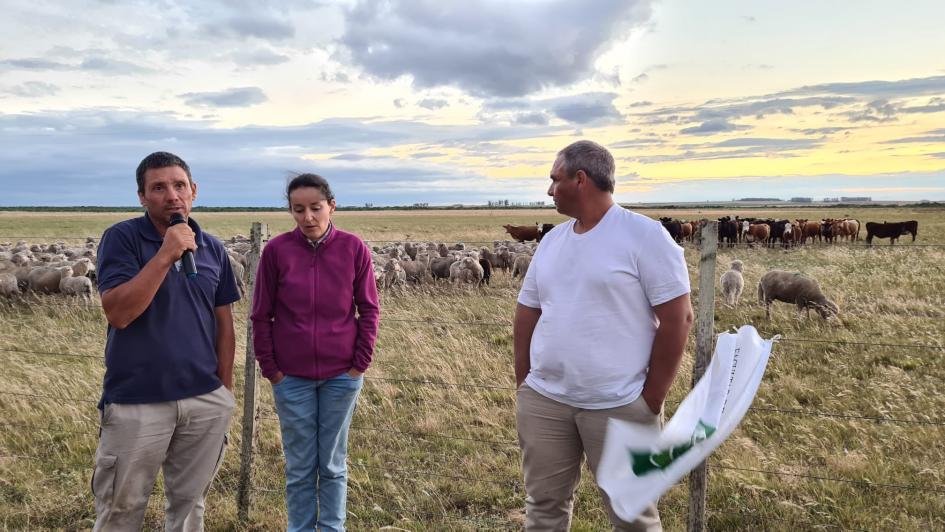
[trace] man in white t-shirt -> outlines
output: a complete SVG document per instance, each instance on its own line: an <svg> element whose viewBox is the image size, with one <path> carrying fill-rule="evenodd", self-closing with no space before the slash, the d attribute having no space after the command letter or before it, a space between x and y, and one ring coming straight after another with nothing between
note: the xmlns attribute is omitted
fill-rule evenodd
<svg viewBox="0 0 945 532"><path fill-rule="evenodd" d="M514 353L517 400L516 414L526 491L526 531L569 529L574 491L579 482L582 455L592 471L597 471L608 418L660 425L662 405L678 369L693 320L688 272L682 251L658 222L620 207L613 199L615 163L607 149L591 141L578 141L560 151L552 167L549 191L559 212L573 218L545 234L523 281L514 320ZM662 530L655 503L632 523L623 522L613 512L606 494L601 490L614 530Z"/></svg>

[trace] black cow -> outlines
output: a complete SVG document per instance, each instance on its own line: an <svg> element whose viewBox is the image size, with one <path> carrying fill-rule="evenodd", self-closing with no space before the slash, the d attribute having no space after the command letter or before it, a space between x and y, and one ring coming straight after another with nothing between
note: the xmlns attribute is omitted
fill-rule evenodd
<svg viewBox="0 0 945 532"><path fill-rule="evenodd" d="M681 222L668 217L661 217L660 220L663 226L674 240L674 241L681 244L682 234Z"/></svg>
<svg viewBox="0 0 945 532"><path fill-rule="evenodd" d="M788 243L784 239L785 228L791 222L788 220L778 220L776 221L768 222L771 229L771 234L769 240L769 245L774 248L774 241L778 239L783 247L787 247Z"/></svg>
<svg viewBox="0 0 945 532"><path fill-rule="evenodd" d="M738 236L739 230L737 222L729 216L726 216L718 219L718 239L720 246L727 241L729 247L733 247L738 241Z"/></svg>
<svg viewBox="0 0 945 532"><path fill-rule="evenodd" d="M547 233L553 228L555 224L545 223L540 226L537 238L537 241L540 242Z"/></svg>
<svg viewBox="0 0 945 532"><path fill-rule="evenodd" d="M866 243L871 246L873 237L884 238L890 238L890 245L893 245L898 238L905 234L911 234L913 243L915 241L917 234L918 221L914 220L902 222L885 222L881 223L873 222L866 222L866 229L867 232Z"/></svg>

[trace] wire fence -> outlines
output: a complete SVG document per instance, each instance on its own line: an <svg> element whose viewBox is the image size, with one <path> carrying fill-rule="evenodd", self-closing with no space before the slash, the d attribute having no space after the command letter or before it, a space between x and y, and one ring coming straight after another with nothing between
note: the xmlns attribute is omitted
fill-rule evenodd
<svg viewBox="0 0 945 532"><path fill-rule="evenodd" d="M832 412L763 406L752 406L748 411L788 414L788 415L857 420L883 423L945 426L945 420L927 419L907 419L862 413ZM458 389L514 392L516 387L466 382L459 383L422 379L365 376L366 381L422 386L429 386ZM843 341L821 340L783 337L779 341L815 344L827 344L847 347L866 348L880 347L914 349L937 351L945 350L945 346L925 344ZM45 357L77 358L104 360L104 355L96 355L25 349L13 347L0 347L0 354L11 355L27 355ZM382 318L381 322L432 324L451 326L476 326L489 327L500 326L511 327L508 322L479 322L451 321L445 320L434 322L430 320L412 319ZM29 397L62 399L58 397L35 394L20 394Z"/></svg>

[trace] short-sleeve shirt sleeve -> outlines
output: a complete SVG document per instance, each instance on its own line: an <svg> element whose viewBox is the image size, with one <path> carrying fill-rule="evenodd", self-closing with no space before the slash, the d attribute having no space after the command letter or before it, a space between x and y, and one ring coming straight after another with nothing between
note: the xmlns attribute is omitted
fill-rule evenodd
<svg viewBox="0 0 945 532"><path fill-rule="evenodd" d="M676 244L665 229L658 225L652 225L646 240L652 244L647 246L637 257L637 266L641 284L651 307L664 303L690 292L690 281L683 248Z"/></svg>
<svg viewBox="0 0 945 532"><path fill-rule="evenodd" d="M125 226L113 226L104 232L97 251L97 271L98 289L100 293L125 283L138 274L141 269L137 248L134 240L129 233L129 228Z"/></svg>
<svg viewBox="0 0 945 532"><path fill-rule="evenodd" d="M220 247L220 258L221 262L220 277L215 294L215 300L214 305L217 307L227 305L237 301L241 298L240 297L236 281L228 255L221 245Z"/></svg>

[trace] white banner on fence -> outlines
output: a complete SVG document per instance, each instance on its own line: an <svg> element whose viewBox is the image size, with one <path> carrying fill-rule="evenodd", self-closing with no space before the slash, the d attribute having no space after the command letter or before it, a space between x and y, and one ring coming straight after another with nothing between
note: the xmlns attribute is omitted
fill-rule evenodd
<svg viewBox="0 0 945 532"><path fill-rule="evenodd" d="M745 324L735 333L723 333L718 336L713 357L704 375L684 400L662 431L654 427L609 419L603 453L597 472L597 482L608 493L616 513L624 520L631 521L648 505L655 501L670 487L705 459L736 427L750 406L763 376L772 347L777 338L766 340L760 337L754 327Z"/></svg>

